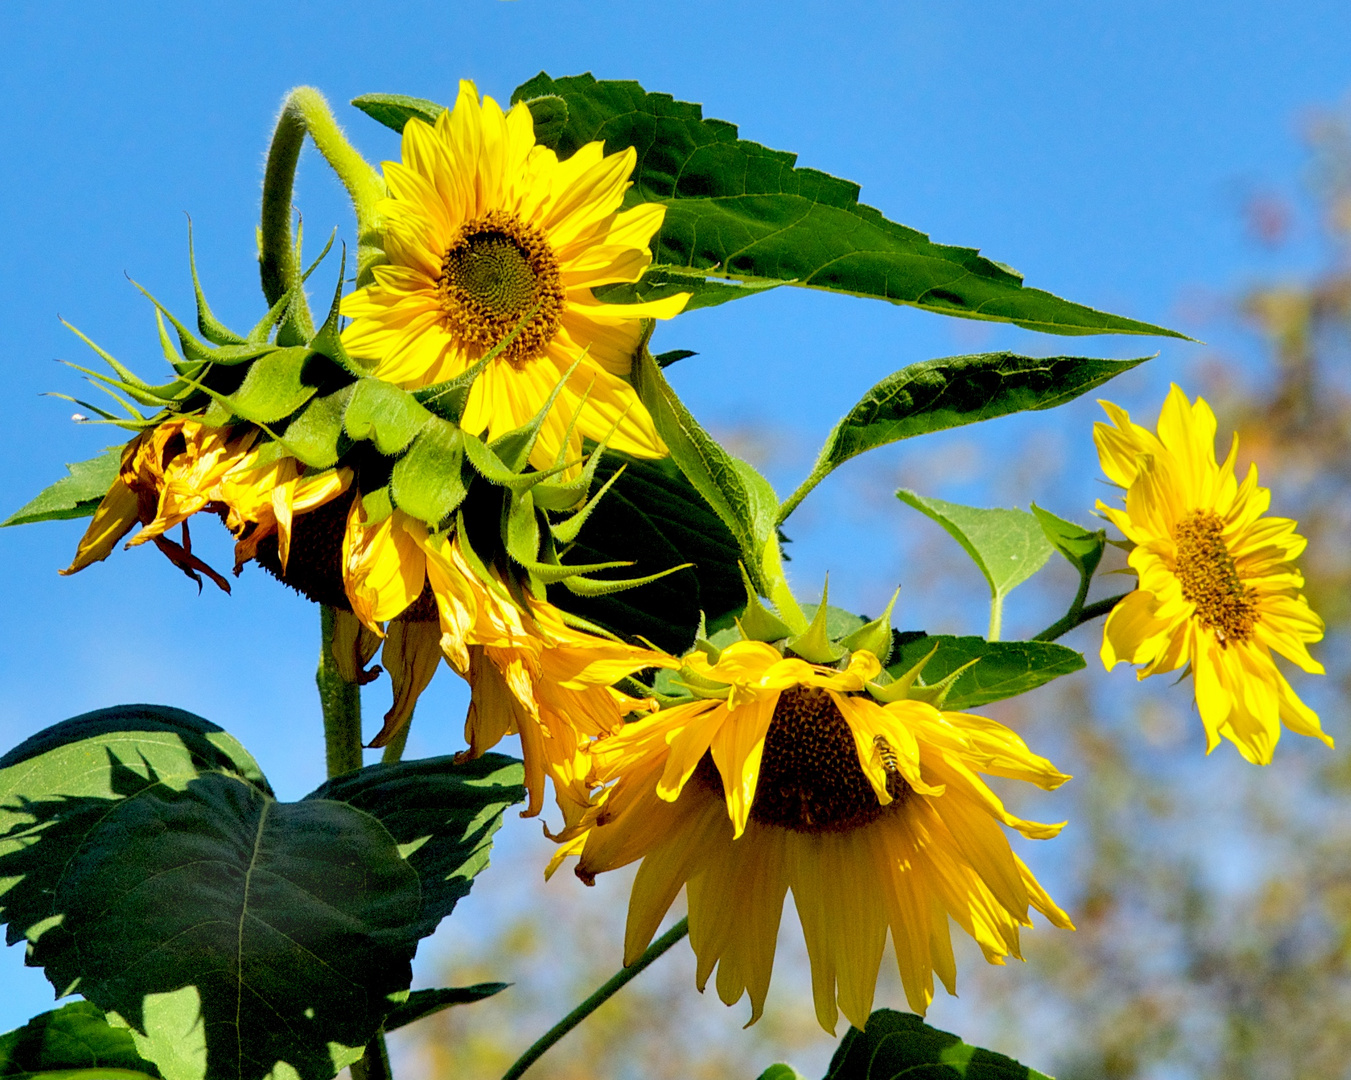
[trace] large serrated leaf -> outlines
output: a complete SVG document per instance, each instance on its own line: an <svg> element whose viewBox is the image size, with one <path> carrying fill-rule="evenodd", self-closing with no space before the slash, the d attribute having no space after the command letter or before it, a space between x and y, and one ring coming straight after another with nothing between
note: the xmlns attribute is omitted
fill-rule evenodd
<svg viewBox="0 0 1351 1080"><path fill-rule="evenodd" d="M111 447L98 457L66 465L69 475L55 482L1 523L0 527L91 516L117 477L120 467L122 447Z"/></svg>
<svg viewBox="0 0 1351 1080"><path fill-rule="evenodd" d="M1141 364L1147 358L1116 360L1061 356L1037 358L1003 352L940 358L912 364L875 384L831 431L809 476L784 506L789 511L830 472L856 455L910 437L1030 410L1043 410L1058 406Z"/></svg>
<svg viewBox="0 0 1351 1080"><path fill-rule="evenodd" d="M871 1015L863 1032L853 1027L845 1035L832 1058L825 1080L941 1080L1051 1080L1046 1076L1004 1055L964 1043L958 1036L929 1026L917 1015L881 1009Z"/></svg>
<svg viewBox="0 0 1351 1080"><path fill-rule="evenodd" d="M178 710L140 706L102 711L49 728L0 759L0 878L12 879L1 900L10 940L29 939L29 963L43 968L59 993L77 991L133 1028L140 1046L177 1045L200 1013L207 1079L262 1080L282 1061L304 1080L327 1080L370 1040L409 982L423 904L418 876L380 820L342 802L316 799L292 804L275 802L248 754L216 726ZM175 1065L153 1054L166 1080L202 1079L190 1057Z"/></svg>
<svg viewBox="0 0 1351 1080"><path fill-rule="evenodd" d="M645 347L634 365L633 384L679 469L732 533L738 545L740 556L755 583L759 586L764 549L774 538L779 503L770 485L751 466L727 453L699 424L673 390Z"/></svg>
<svg viewBox="0 0 1351 1080"><path fill-rule="evenodd" d="M421 912L411 926L418 936L428 935L469 891L474 877L488 865L492 839L507 808L524 800L523 769L519 760L492 753L460 765L449 756L370 766L329 780L304 800L336 800L376 817L396 840L421 881Z"/></svg>
<svg viewBox="0 0 1351 1080"><path fill-rule="evenodd" d="M590 141L603 140L608 152L634 146L638 161L626 202L661 202L668 208L664 223L653 241L653 273L675 273L754 286L781 283L850 293L962 317L1010 322L1030 329L1061 334L1124 333L1184 336L1157 326L1095 310L1022 285L1021 275L971 249L934 244L925 234L890 221L858 200L859 186L812 169L795 168L796 156L738 139L735 125L703 117L700 106L646 91L637 82L596 80L590 75L554 79L543 72L515 90L511 101L561 97L569 115L553 147L565 158ZM612 301L648 294L642 283L600 290ZM704 305L718 300L701 292L695 300ZM680 291L663 282L655 287L661 292Z"/></svg>
<svg viewBox="0 0 1351 1080"><path fill-rule="evenodd" d="M957 711L978 708L988 703L1019 695L1054 679L1082 669L1086 665L1082 655L1073 649L1049 642L1035 641L993 642L974 636L928 635L921 632L899 632L894 635L892 656L887 671L895 677L901 677L932 652L933 656L923 668L922 677L925 684L933 686L974 659L978 661L958 677L944 700L944 708Z"/></svg>
<svg viewBox="0 0 1351 1080"><path fill-rule="evenodd" d="M88 1001L77 1001L35 1017L22 1027L0 1036L0 1080L56 1080L58 1075L70 1080L82 1073L91 1080L96 1077L111 1080L154 1080L161 1075L155 1064L140 1057L130 1031L109 1025L101 1009Z"/></svg>

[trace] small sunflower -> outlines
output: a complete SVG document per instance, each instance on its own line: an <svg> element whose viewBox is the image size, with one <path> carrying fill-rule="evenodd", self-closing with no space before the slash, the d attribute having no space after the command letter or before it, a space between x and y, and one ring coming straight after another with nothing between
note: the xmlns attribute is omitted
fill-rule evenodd
<svg viewBox="0 0 1351 1080"><path fill-rule="evenodd" d="M1067 779L1001 724L907 699L881 705L866 690L882 669L877 656L863 648L852 652L846 671L784 656L772 644L742 640L723 649L715 662L697 653L686 658L682 676L702 697L633 722L595 744L595 781L607 784L581 823L561 836L560 855L580 854L576 874L588 883L599 873L642 858L629 904L625 957L630 964L640 956L683 886L687 892L691 944L697 956L697 984L702 991L716 964L718 994L729 1005L749 992L753 1022L764 1010L784 898L792 890L809 951L817 1018L832 1033L840 1010L856 1028L866 1024L889 930L909 1005L922 1014L932 1000L935 971L951 993L956 979L948 917L974 938L992 964L1019 953L1019 925L1028 925L1031 906L1060 928L1073 926L1010 848L1001 824L1042 839L1060 829L1010 815L977 773L1024 779L1050 790Z"/></svg>
<svg viewBox="0 0 1351 1080"><path fill-rule="evenodd" d="M408 390L442 382L463 373L520 327L515 337L478 377L470 392L461 426L490 438L528 423L566 376L565 386L532 454L533 464L550 466L566 444L578 457L583 436L600 441L618 424L609 444L615 449L650 458L667 452L646 411L626 380L644 319L673 317L683 309L688 294L627 306L600 302L591 291L600 285L637 281L650 262L649 242L664 220L665 207L655 203L619 210L637 159L632 147L605 156L602 142L591 142L562 162L551 149L536 144L531 113L523 102L505 113L491 97L481 100L472 82L462 81L455 108L442 114L433 127L411 118L403 130L402 163L383 163L390 197L380 203L387 264L374 268L374 282L343 299L341 312L353 320L342 336L349 353L373 363L372 374Z"/></svg>
<svg viewBox="0 0 1351 1080"><path fill-rule="evenodd" d="M1255 464L1240 485L1236 478L1237 435L1223 464L1215 461L1216 418L1203 398L1194 403L1174 384L1161 411L1156 434L1132 422L1124 409L1101 401L1113 424L1095 423L1094 435L1102 467L1109 479L1126 490L1125 509L1097 506L1134 546L1128 561L1139 577L1139 587L1114 608L1105 625L1101 658L1109 670L1120 661L1142 665L1137 678L1187 667L1194 677L1196 703L1207 735L1207 753L1228 737L1248 761L1268 764L1284 725L1294 732L1333 742L1321 729L1318 716L1299 699L1274 662L1273 650L1311 674L1324 672L1306 647L1323 637L1323 624L1301 595L1304 579L1292 563L1307 546L1293 520L1264 516L1270 504L1270 490L1258 486Z"/></svg>

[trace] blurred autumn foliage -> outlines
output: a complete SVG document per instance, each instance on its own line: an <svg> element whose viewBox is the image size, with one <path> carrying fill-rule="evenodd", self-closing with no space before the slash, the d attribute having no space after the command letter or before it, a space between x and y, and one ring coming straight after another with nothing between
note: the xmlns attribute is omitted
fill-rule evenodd
<svg viewBox="0 0 1351 1080"><path fill-rule="evenodd" d="M1216 407L1222 432L1239 431L1241 475L1251 460L1274 495L1272 513L1297 518L1310 545L1302 560L1309 599L1328 624L1328 637L1316 650L1329 676L1296 683L1340 744L1336 752L1287 734L1268 769L1248 767L1226 743L1207 759L1188 684L1135 686L1122 669L1107 677L1096 662L1100 623L1080 629L1067 641L1090 659L1088 672L989 711L1080 778L1031 811L1011 799L1014 811L1072 822L1055 850L1049 882L1080 928L1076 934L1029 932L1025 965L988 969L971 947L959 953L963 1002L936 1005L931 1021L1067 1080L1272 1080L1351 1077L1351 741L1345 720L1351 693L1351 110L1317 116L1306 127L1313 161L1309 186L1327 251L1325 268L1307 279L1261 285L1226 301L1223 317L1254 332L1260 360L1210 355L1188 381ZM565 872L545 887L535 885L548 845L542 839L504 852L512 866L476 884L476 892L495 887L493 928L484 938L453 941L442 953L444 985L514 979L514 987L486 1003L448 1010L399 1033L391 1044L405 1074L430 1077L495 1077L560 1015L612 974L618 960L629 878L619 874L586 891ZM794 1061L809 1077L821 1074L833 1043L814 1023L800 935L789 905L769 1009L760 1024L741 1032L747 1011L693 993L693 958L682 944L601 1009L530 1071L541 1080L742 1078L752 1080L774 1060ZM1287 241L1296 209L1264 194L1245 211L1255 242L1272 249ZM936 569L908 567L912 580L964 573L956 550L920 548ZM1056 458L1030 446L1020 462L1000 461L1035 491L1038 462ZM895 473L866 475L875 483L893 529ZM904 1007L886 965L876 1004Z"/></svg>

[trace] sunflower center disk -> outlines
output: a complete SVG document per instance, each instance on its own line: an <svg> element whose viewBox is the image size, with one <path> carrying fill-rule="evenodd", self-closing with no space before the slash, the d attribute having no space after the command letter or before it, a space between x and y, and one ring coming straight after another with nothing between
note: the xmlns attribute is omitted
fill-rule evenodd
<svg viewBox="0 0 1351 1080"><path fill-rule="evenodd" d="M1196 606L1197 615L1203 624L1214 631L1222 644L1249 640L1259 616L1256 593L1244 584L1223 537L1223 521L1211 510L1196 510L1184 517L1175 527L1176 559L1175 572L1185 599Z"/></svg>
<svg viewBox="0 0 1351 1080"><path fill-rule="evenodd" d="M501 353L502 358L517 368L540 356L559 328L565 298L558 263L544 234L506 211L495 211L464 224L443 258L438 288L447 327L474 360L500 344L520 326L519 333Z"/></svg>
<svg viewBox="0 0 1351 1080"><path fill-rule="evenodd" d="M847 721L828 693L822 690L797 687L782 692L767 732L755 797L749 816L757 822L801 832L842 831L867 825L885 812L860 765L857 747ZM889 791L899 801L909 789L898 773L890 773Z"/></svg>

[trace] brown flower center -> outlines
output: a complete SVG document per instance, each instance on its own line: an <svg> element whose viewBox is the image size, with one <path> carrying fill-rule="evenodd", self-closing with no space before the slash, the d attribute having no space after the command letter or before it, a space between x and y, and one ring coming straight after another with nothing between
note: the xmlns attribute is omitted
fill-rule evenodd
<svg viewBox="0 0 1351 1080"><path fill-rule="evenodd" d="M438 289L448 331L455 335L474 360L501 343L528 316L528 321L500 356L517 369L539 357L560 326L564 300L559 264L543 232L527 224L508 211L496 210L464 224L444 255Z"/></svg>
<svg viewBox="0 0 1351 1080"><path fill-rule="evenodd" d="M1223 538L1223 520L1211 510L1195 510L1183 518L1173 530L1176 547L1175 570L1184 598L1196 606L1196 613L1202 624L1214 631L1223 646L1231 641L1243 642L1249 639L1260 616L1255 591L1245 585Z"/></svg>
<svg viewBox="0 0 1351 1080"><path fill-rule="evenodd" d="M749 817L760 824L780 827L799 832L845 831L871 823L885 812L859 763L858 751L849 725L828 693L819 689L796 687L782 692L767 732L756 791ZM888 770L888 790L899 803L910 790L894 766L895 759L888 745L882 755ZM722 782L708 754L696 772L696 778L722 792Z"/></svg>

